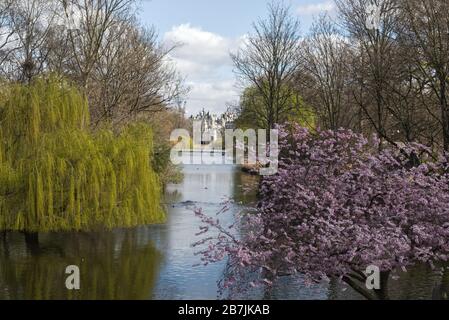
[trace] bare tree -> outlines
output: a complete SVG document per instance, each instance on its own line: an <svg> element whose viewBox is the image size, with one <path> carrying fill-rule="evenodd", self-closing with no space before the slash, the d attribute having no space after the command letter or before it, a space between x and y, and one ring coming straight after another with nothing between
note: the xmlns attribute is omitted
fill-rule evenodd
<svg viewBox="0 0 449 320"><path fill-rule="evenodd" d="M443 139L443 147L447 152L449 149L449 106L448 102L449 92L449 17L447 13L449 10L449 3L444 0L424 0L420 1L413 0L409 1L401 1L402 17L401 21L405 27L403 38L407 41L408 45L407 47L414 62L413 74L416 80L422 88L421 92L423 96L422 103L435 120L440 124ZM437 110L432 106L437 105Z"/></svg>
<svg viewBox="0 0 449 320"><path fill-rule="evenodd" d="M304 42L303 50L304 62L303 70L304 74L299 76L301 91L307 104L313 106L322 127L335 130L341 127L352 128L356 120L357 113L357 109L350 104L348 81L349 73L348 66L350 51L348 40L343 37L340 32L332 22L328 15L323 15L313 24L310 35Z"/></svg>
<svg viewBox="0 0 449 320"><path fill-rule="evenodd" d="M12 49L10 45L11 39L14 33L13 29L11 26L11 9L14 0L2 0L0 3L0 65L2 65L8 57Z"/></svg>
<svg viewBox="0 0 449 320"><path fill-rule="evenodd" d="M51 28L53 21L55 9L53 0L18 0L11 3L8 10L8 20L9 24L7 27L9 33L7 54L3 55L2 72L10 78L24 82L29 82L36 75L42 72L45 67L46 59L50 49L46 47L46 39Z"/></svg>
<svg viewBox="0 0 449 320"><path fill-rule="evenodd" d="M164 110L177 101L186 90L181 79L171 63L168 56L172 48L166 48L157 41L158 36L153 28L143 28L138 21L134 8L135 0L0 0L0 69L5 77L10 80L28 83L36 76L51 73L59 75L78 85L84 92L89 101L93 126L105 121L118 124L132 120L145 114L152 114Z"/></svg>
<svg viewBox="0 0 449 320"><path fill-rule="evenodd" d="M396 45L395 56L391 58L395 61L396 68L392 71L391 79L394 81L387 82L388 86L386 91L388 103L386 106L390 116L390 129L394 131L387 134L397 141L405 141L409 142L416 141L433 145L438 134L437 120L432 115L433 111L427 112L435 108L435 104L429 105L430 100L426 102L428 95L424 93L424 87L416 76L416 67L414 64L414 53L404 42L402 29L400 31ZM428 108L423 107L427 104Z"/></svg>
<svg viewBox="0 0 449 320"><path fill-rule="evenodd" d="M291 105L291 97L294 92L292 82L297 74L301 63L299 57L300 40L299 31L299 21L290 15L289 9L273 2L269 7L269 14L267 20L261 20L253 25L254 33L248 36L242 49L237 53L231 55L237 75L245 87L255 87L262 100L262 107L258 109L259 116L264 119L266 125L271 128L278 123L284 114L288 113L298 105Z"/></svg>
<svg viewBox="0 0 449 320"><path fill-rule="evenodd" d="M144 113L148 114L165 110L170 104L175 103L180 95L184 93L181 80L174 69L167 61L167 55L171 49L166 49L157 43L157 35L154 29L141 29L135 21L122 21L106 37L104 43L105 47L101 49L102 54L92 73L93 83L90 88L89 93L92 103L96 107L93 111L93 120L97 123L103 120L108 120L120 123L126 121ZM109 39L110 35L114 39ZM122 36L117 37L118 33Z"/></svg>
<svg viewBox="0 0 449 320"><path fill-rule="evenodd" d="M351 61L353 85L359 89L353 91L353 97L355 102L363 112L364 117L381 138L381 146L383 140L395 144L394 139L389 135L390 115L388 109L389 83L394 82L395 70L397 66L395 57L397 48L395 39L397 35L398 25L397 12L398 8L396 0L336 0L337 5L343 25L353 46L352 51L355 55ZM369 28L367 22L370 17L368 9L373 2L378 8L380 16L379 25Z"/></svg>
<svg viewBox="0 0 449 320"><path fill-rule="evenodd" d="M67 21L74 21L73 28L69 29L67 33L69 42L71 49L70 64L75 73L81 86L87 87L90 76L108 44L104 41L113 41L114 35L119 38L122 34L114 34L114 27L118 25L121 21L125 21L131 18L133 9L134 0L60 0Z"/></svg>

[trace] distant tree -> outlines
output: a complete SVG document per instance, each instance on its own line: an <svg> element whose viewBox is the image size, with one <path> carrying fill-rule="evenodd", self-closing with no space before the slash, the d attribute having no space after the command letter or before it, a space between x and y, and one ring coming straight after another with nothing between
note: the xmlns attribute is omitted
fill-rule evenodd
<svg viewBox="0 0 449 320"><path fill-rule="evenodd" d="M87 87L91 74L99 60L103 55L105 50L115 38L123 36L124 35L113 28L122 21L129 20L132 16L132 11L135 0L59 0L61 3L61 8L65 16L68 21L76 19L73 30L68 30L67 36L71 47L70 63L72 68L76 73L79 82L83 87Z"/></svg>
<svg viewBox="0 0 449 320"><path fill-rule="evenodd" d="M244 91L240 99L239 105L236 109L238 117L235 122L236 125L241 128L269 128L269 117L264 106L263 98L256 87L247 87ZM285 104L289 106L289 110L282 113L278 118L277 123L282 124L289 122L299 123L300 124L307 127L314 127L315 123L315 118L314 113L311 108L306 105L303 100L298 91L294 90L288 85L283 85L280 89L283 95L288 93L290 94L290 98L285 100Z"/></svg>
<svg viewBox="0 0 449 320"><path fill-rule="evenodd" d="M421 92L423 97L420 101L423 106L428 110L434 119L436 119L442 133L443 146L446 151L449 150L449 35L449 18L447 14L449 10L449 3L444 0L433 0L417 1L413 0L411 1L401 1L401 22L404 26L403 39L407 43L406 47L413 62L413 75L422 88Z"/></svg>
<svg viewBox="0 0 449 320"><path fill-rule="evenodd" d="M144 114L153 114L164 110L174 103L187 91L173 65L169 63L167 57L172 48L165 48L158 40L158 35L152 27L148 28L141 26L135 12L136 0L55 0L59 5L58 19L70 25L59 26L56 22L48 38L48 47L52 48L48 56L48 70L66 77L82 87L89 100L93 126L95 127L106 122L119 126L136 119Z"/></svg>
<svg viewBox="0 0 449 320"><path fill-rule="evenodd" d="M303 74L298 76L299 80L298 85L307 103L313 107L318 116L320 126L325 129L331 129L335 130L342 127L351 128L357 124L358 109L353 107L351 103L349 80L350 73L348 67L351 54L348 40L343 37L341 33L331 21L329 16L325 15L319 18L312 26L311 33L304 42L302 53L304 60Z"/></svg>
<svg viewBox="0 0 449 320"><path fill-rule="evenodd" d="M91 75L92 81L88 92L90 100L93 106L93 121L97 124L105 120L115 123L121 123L129 121L144 114L153 114L164 110L176 102L185 91L182 80L172 65L167 62L167 56L172 49L161 46L157 40L158 36L154 29L144 29L136 22L132 20L122 22L112 29L111 33L107 35L102 53ZM115 37L109 41L110 36ZM122 34L118 38L117 34Z"/></svg>
<svg viewBox="0 0 449 320"><path fill-rule="evenodd" d="M3 29L8 33L7 37L8 41L4 51L3 60L1 71L8 79L20 81L24 83L28 83L37 75L43 72L46 67L47 58L50 48L48 48L46 40L52 27L55 15L55 3L51 0L22 0L20 1L12 1L8 7L7 16L7 23Z"/></svg>
<svg viewBox="0 0 449 320"><path fill-rule="evenodd" d="M397 81L397 71L400 65L396 59L398 47L396 39L399 30L398 3L394 0L377 1L365 0L336 0L342 24L351 44L354 55L350 63L353 71L353 99L355 103L362 112L368 124L367 128L372 129L380 138L380 142L385 141L394 144L394 139L391 135L391 115L388 109L391 104L390 97L391 90L390 86ZM372 28L368 28L367 23L371 17L368 9L371 4L377 6L379 11L379 25L373 24Z"/></svg>
<svg viewBox="0 0 449 320"><path fill-rule="evenodd" d="M14 33L10 26L11 21L10 18L10 12L13 0L4 0L0 2L0 65L2 65L9 55L11 48L9 45L11 41L11 37L12 37Z"/></svg>
<svg viewBox="0 0 449 320"><path fill-rule="evenodd" d="M294 80L300 66L299 53L300 40L299 31L299 21L291 16L289 9L273 2L269 7L269 17L265 20L261 20L253 25L254 34L249 35L241 49L235 54L231 54L236 73L245 87L253 87L262 102L258 111L268 128L273 128L285 114L290 112L294 107L290 102L292 94L290 83Z"/></svg>

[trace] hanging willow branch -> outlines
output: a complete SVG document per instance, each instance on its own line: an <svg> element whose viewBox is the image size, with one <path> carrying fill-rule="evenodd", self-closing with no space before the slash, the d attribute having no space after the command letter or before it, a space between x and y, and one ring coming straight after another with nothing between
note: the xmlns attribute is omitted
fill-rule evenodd
<svg viewBox="0 0 449 320"><path fill-rule="evenodd" d="M0 230L40 231L87 230L102 228L127 227L162 222L165 216L160 204L160 185L158 177L151 166L152 148L152 133L148 125L142 123L130 125L117 134L107 128L93 132L89 129L89 113L87 103L82 94L72 87L55 79L45 80L39 79L29 86L19 85L11 85L1 89L0 98Z"/></svg>

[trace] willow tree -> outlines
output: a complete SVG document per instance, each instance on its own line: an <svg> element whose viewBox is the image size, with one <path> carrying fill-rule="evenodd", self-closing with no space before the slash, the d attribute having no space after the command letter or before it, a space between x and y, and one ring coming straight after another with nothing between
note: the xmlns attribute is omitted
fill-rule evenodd
<svg viewBox="0 0 449 320"><path fill-rule="evenodd" d="M158 177L151 166L152 150L152 131L146 124L132 124L117 133L107 129L98 130L93 133L89 128L89 114L87 102L78 91L67 84L54 79L46 80L35 80L31 85L10 85L0 91L0 230L16 230L31 233L43 231L90 230L102 228L125 227L162 222L165 218L160 203L160 185Z"/></svg>

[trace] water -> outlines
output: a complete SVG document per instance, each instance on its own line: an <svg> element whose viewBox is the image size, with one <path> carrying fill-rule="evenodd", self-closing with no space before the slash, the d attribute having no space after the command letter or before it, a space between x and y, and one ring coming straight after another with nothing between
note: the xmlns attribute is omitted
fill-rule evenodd
<svg viewBox="0 0 449 320"><path fill-rule="evenodd" d="M232 213L255 202L255 193L242 193L243 189L257 186L257 178L241 173L238 168L230 165L187 165L183 167L185 178L181 184L167 186L166 191L167 220L165 224L108 232L86 233L61 233L39 234L39 246L26 246L23 235L19 233L0 234L0 299L217 299L217 281L223 276L224 263L193 267L200 260L191 244L198 239L195 235L198 230L199 222L193 212L193 207L200 207L207 213L213 215L222 207L222 202L229 198L234 198L236 203L231 206L230 212L220 218L225 222L232 223ZM290 278L282 278L271 289L261 288L240 297L254 299L360 299L359 295L337 283L323 284L307 288ZM424 266L418 266L396 280L390 280L391 297L407 299L429 299L435 291L440 295L449 288L449 274L444 277ZM69 265L78 265L81 271L81 290L70 291L65 288L65 268Z"/></svg>

